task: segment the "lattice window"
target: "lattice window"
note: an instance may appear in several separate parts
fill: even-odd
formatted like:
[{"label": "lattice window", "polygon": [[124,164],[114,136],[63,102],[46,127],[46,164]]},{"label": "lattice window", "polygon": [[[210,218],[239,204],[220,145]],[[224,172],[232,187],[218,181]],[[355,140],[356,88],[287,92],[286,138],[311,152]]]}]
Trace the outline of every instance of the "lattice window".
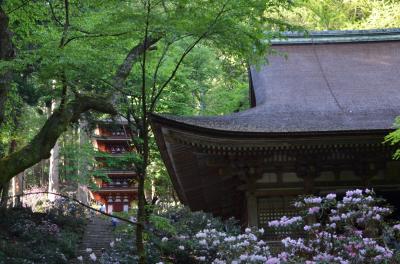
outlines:
[{"label": "lattice window", "polygon": [[270,221],[279,219],[284,216],[291,217],[299,215],[297,209],[293,207],[293,202],[296,197],[284,196],[277,197],[272,197],[258,198],[258,220],[259,226],[265,228],[265,239],[270,241],[273,240],[280,240],[287,237],[287,236],[296,237],[300,236],[301,234],[300,230],[279,230],[273,229],[268,227],[268,222]]}]

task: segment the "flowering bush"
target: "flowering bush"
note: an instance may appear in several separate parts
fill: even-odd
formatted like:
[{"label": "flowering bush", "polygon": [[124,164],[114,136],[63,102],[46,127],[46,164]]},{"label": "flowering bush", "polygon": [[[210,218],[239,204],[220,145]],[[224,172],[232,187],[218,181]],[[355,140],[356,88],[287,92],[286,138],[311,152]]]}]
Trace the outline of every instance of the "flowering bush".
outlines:
[{"label": "flowering bush", "polygon": [[200,262],[217,264],[234,263],[232,264],[245,263],[276,263],[279,259],[270,255],[269,248],[264,241],[258,239],[257,235],[262,235],[265,231],[262,229],[258,230],[246,228],[244,234],[234,235],[229,235],[224,232],[219,232],[214,229],[206,229],[199,232],[195,235],[196,241],[193,252],[196,259]]},{"label": "flowering bush", "polygon": [[397,225],[391,227],[385,220],[392,212],[391,208],[384,205],[384,201],[375,197],[375,193],[371,190],[358,190],[347,191],[343,199],[338,200],[335,194],[329,194],[324,197],[303,197],[293,205],[303,212],[301,216],[290,218],[284,217],[279,220],[269,222],[269,227],[277,228],[302,227],[304,234],[302,238],[295,239],[288,237],[282,240],[284,250],[279,256],[280,261],[284,263],[298,262],[305,263],[398,263],[396,253],[392,243],[396,241]]},{"label": "flowering bush", "polygon": [[33,212],[31,208],[12,208],[0,210],[0,263],[69,263],[68,259],[75,258],[75,250],[83,233],[85,221],[70,212],[72,211],[62,211],[57,203],[52,203],[50,208],[45,208],[46,213],[40,212]]},{"label": "flowering bush", "polygon": [[[290,236],[281,240],[282,247],[271,252],[266,242],[262,240],[264,230],[247,228],[241,233],[238,225],[231,221],[225,222],[201,212],[192,213],[186,208],[171,209],[152,218],[148,227],[146,246],[149,263],[194,263],[231,264],[247,263],[252,264],[277,264],[296,263],[319,264],[336,263],[340,264],[353,263],[400,263],[399,252],[400,224],[389,224],[388,217],[392,212],[391,208],[385,204],[383,199],[378,199],[373,191],[367,189],[347,191],[341,200],[333,192],[323,197],[308,196],[300,197],[293,205],[300,211],[297,216],[290,217],[286,216],[269,222],[267,231],[295,230],[294,236]],[[103,263],[137,263],[134,247],[134,233],[121,234],[123,239],[113,242],[113,247],[108,258],[103,258]]]}]

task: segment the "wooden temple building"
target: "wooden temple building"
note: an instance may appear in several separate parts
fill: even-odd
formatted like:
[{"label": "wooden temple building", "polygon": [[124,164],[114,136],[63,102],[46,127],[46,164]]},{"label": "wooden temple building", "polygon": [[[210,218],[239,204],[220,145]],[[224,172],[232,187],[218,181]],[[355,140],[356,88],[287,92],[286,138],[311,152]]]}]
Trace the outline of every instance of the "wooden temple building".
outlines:
[{"label": "wooden temple building", "polygon": [[96,157],[98,164],[99,172],[104,176],[108,176],[110,181],[102,180],[102,178],[94,178],[98,189],[92,191],[95,200],[106,205],[106,211],[109,213],[115,212],[128,211],[137,197],[137,186],[135,183],[136,173],[132,163],[120,160],[128,155],[133,150],[131,146],[131,132],[127,126],[127,122],[120,118],[118,121],[107,120],[98,122],[92,138],[93,145],[100,155]]},{"label": "wooden temple building", "polygon": [[358,31],[337,31],[315,32],[308,35],[289,33],[286,39],[272,41],[272,46],[279,54],[268,57],[268,63],[260,68],[252,67],[249,71],[251,109],[223,116],[205,116],[193,117],[152,114],[152,127],[163,159],[176,191],[182,203],[187,205],[193,210],[202,210],[224,217],[236,217],[244,225],[265,227],[267,221],[293,214],[292,201],[299,194],[326,194],[330,192],[340,193],[352,188],[373,188],[400,209],[400,163],[392,159],[393,147],[383,143],[385,135],[392,131],[394,120],[400,113],[400,30],[388,30]]}]

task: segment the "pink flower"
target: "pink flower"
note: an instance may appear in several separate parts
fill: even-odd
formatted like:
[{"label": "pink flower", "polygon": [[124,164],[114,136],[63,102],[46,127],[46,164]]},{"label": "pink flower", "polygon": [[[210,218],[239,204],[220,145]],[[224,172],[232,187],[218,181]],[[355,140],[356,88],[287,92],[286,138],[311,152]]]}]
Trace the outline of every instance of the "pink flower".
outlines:
[{"label": "pink flower", "polygon": [[308,209],[308,214],[314,214],[319,212],[320,208],[321,207],[312,207]]}]

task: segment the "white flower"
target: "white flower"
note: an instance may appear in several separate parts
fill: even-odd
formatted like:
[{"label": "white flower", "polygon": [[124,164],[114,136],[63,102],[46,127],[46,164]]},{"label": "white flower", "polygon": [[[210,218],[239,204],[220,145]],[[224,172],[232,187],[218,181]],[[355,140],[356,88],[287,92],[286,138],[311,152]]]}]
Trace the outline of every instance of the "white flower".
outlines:
[{"label": "white flower", "polygon": [[219,245],[220,243],[220,241],[216,240],[214,241],[213,241],[212,245],[215,247]]},{"label": "white flower", "polygon": [[303,203],[301,202],[295,202],[294,205],[296,208],[299,208],[303,206]]},{"label": "white flower", "polygon": [[203,239],[199,241],[199,244],[202,245],[207,245],[207,243],[205,239]]},{"label": "white flower", "polygon": [[78,260],[82,262],[83,261],[83,257],[81,256],[80,256],[76,258],[78,259]]},{"label": "white flower", "polygon": [[93,253],[92,253],[89,255],[91,260],[95,262],[97,259],[96,255]]},{"label": "white flower", "polygon": [[246,233],[250,233],[251,231],[251,229],[250,228],[246,228],[245,231]]},{"label": "white flower", "polygon": [[110,247],[114,247],[114,242],[112,242],[114,241],[110,242]]},{"label": "white flower", "polygon": [[332,193],[328,194],[326,197],[326,199],[331,200],[335,199],[336,198],[336,194]]},{"label": "white flower", "polygon": [[167,237],[163,237],[161,241],[163,242],[167,242],[168,240],[168,238]]},{"label": "white flower", "polygon": [[93,252],[92,251],[92,249],[90,248],[86,248],[86,252],[89,253]]},{"label": "white flower", "polygon": [[341,220],[340,216],[331,216],[330,219],[331,222],[340,221]]},{"label": "white flower", "polygon": [[374,216],[373,219],[377,220],[378,222],[381,218],[382,217],[378,214]]},{"label": "white flower", "polygon": [[195,237],[198,238],[205,238],[206,236],[207,235],[203,232],[200,232],[196,234]]},{"label": "white flower", "polygon": [[317,203],[317,204],[321,203],[322,199],[323,198],[317,197],[307,197],[309,198],[304,198],[304,202],[307,204],[313,203]]},{"label": "white flower", "polygon": [[115,240],[116,242],[120,242],[121,240],[121,238],[116,238]]},{"label": "white flower", "polygon": [[259,231],[259,233],[264,234],[264,230],[265,229],[261,228],[257,231]]},{"label": "white flower", "polygon": [[181,245],[178,247],[180,250],[184,250],[186,248],[182,245]]}]

